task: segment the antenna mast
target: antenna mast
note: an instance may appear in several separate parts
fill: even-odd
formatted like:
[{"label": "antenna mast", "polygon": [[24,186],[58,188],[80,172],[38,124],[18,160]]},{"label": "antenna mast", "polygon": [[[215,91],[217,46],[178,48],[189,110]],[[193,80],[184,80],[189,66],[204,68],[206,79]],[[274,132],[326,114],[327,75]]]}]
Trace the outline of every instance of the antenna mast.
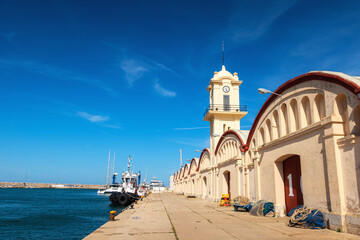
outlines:
[{"label": "antenna mast", "polygon": [[147,169],[146,167],[146,172],[144,181],[146,184],[147,176]]},{"label": "antenna mast", "polygon": [[182,166],[182,150],[180,148],[180,169]]},{"label": "antenna mast", "polygon": [[129,154],[129,158],[127,159],[129,159],[128,166],[128,171],[130,174],[130,168],[131,156]]},{"label": "antenna mast", "polygon": [[222,65],[224,65],[224,41],[222,41]]}]

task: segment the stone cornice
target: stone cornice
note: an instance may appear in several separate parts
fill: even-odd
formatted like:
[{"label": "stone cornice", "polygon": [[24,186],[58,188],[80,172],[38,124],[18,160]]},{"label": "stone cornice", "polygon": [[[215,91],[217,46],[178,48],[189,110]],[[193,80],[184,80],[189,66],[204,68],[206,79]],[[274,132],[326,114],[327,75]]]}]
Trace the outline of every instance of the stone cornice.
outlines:
[{"label": "stone cornice", "polygon": [[206,167],[208,168],[201,169],[200,168],[199,173],[203,173],[211,170],[210,167]]},{"label": "stone cornice", "polygon": [[360,142],[360,136],[350,135],[348,136],[347,136],[343,138],[341,138],[337,140],[337,145],[338,143],[339,148],[343,148],[347,146],[352,145],[358,142]]},{"label": "stone cornice", "polygon": [[262,151],[268,148],[270,148],[276,146],[276,145],[285,143],[290,140],[297,138],[300,136],[310,133],[314,131],[322,129],[323,127],[322,121],[321,121],[314,123],[306,127],[291,133],[287,135],[272,141],[264,144],[265,145],[259,146],[258,146],[257,150],[260,151]]},{"label": "stone cornice", "polygon": [[226,165],[231,165],[229,164],[235,163],[240,159],[236,157],[235,157],[233,158],[232,158],[222,162],[220,162],[217,164],[217,168],[222,167]]}]

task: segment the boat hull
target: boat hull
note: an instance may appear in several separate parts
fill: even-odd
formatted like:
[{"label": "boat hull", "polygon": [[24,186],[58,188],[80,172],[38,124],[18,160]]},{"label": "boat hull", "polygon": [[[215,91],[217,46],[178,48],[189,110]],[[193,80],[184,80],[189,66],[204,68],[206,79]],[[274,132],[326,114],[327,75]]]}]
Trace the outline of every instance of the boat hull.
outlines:
[{"label": "boat hull", "polygon": [[116,205],[127,206],[133,203],[134,201],[139,199],[139,197],[135,194],[123,192],[124,193],[113,193],[109,196],[109,200],[114,204]]}]

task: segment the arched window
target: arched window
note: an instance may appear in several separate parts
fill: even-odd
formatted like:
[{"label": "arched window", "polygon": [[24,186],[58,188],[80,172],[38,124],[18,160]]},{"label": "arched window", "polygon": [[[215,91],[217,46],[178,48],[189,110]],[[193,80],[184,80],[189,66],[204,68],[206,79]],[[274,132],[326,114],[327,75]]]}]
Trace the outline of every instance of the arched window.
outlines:
[{"label": "arched window", "polygon": [[305,127],[311,124],[310,106],[310,102],[308,97],[306,96],[302,98],[301,103],[301,127]]},{"label": "arched window", "polygon": [[325,116],[325,103],[324,96],[321,94],[319,94],[315,97],[314,102],[314,122],[316,122],[322,120]]},{"label": "arched window", "polygon": [[278,138],[279,138],[280,134],[280,130],[279,115],[277,111],[278,110],[274,110],[273,115],[273,123],[271,127],[272,127],[273,138],[274,140]]},{"label": "arched window", "polygon": [[291,133],[292,132],[297,131],[299,129],[298,114],[297,101],[294,99],[292,99],[290,103],[291,112],[290,117],[290,122],[289,120],[290,126]]},{"label": "arched window", "polygon": [[282,114],[281,115],[281,132],[282,136],[289,134],[288,116],[287,110],[287,106],[286,104],[282,104],[281,109]]},{"label": "arched window", "polygon": [[272,128],[271,123],[269,119],[267,119],[266,122],[267,129],[266,134],[266,140],[264,141],[268,142],[272,141]]},{"label": "arched window", "polygon": [[233,144],[233,157],[236,157],[237,155],[237,146],[236,142],[233,142],[232,146]]},{"label": "arched window", "polygon": [[260,145],[259,143],[260,146],[264,144],[265,142],[265,138],[264,129],[262,128],[260,128]]},{"label": "arched window", "polygon": [[358,105],[355,109],[353,113],[354,115],[354,124],[355,124],[353,133],[357,136],[360,136],[360,105]]},{"label": "arched window", "polygon": [[226,158],[226,160],[230,159],[231,155],[230,143],[228,141],[225,146]]},{"label": "arched window", "polygon": [[344,94],[339,94],[335,99],[334,109],[334,113],[337,115],[341,116],[343,124],[343,131],[344,135],[349,135],[350,133],[348,118],[347,103],[346,95]]}]

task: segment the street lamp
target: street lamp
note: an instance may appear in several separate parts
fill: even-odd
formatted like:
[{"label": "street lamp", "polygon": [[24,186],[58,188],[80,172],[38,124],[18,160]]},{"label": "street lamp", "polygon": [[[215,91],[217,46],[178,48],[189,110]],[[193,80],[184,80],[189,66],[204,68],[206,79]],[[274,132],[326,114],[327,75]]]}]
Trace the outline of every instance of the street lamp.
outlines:
[{"label": "street lamp", "polygon": [[260,94],[265,94],[272,93],[281,97],[282,97],[282,95],[271,91],[267,89],[263,88],[259,88],[258,91]]}]

